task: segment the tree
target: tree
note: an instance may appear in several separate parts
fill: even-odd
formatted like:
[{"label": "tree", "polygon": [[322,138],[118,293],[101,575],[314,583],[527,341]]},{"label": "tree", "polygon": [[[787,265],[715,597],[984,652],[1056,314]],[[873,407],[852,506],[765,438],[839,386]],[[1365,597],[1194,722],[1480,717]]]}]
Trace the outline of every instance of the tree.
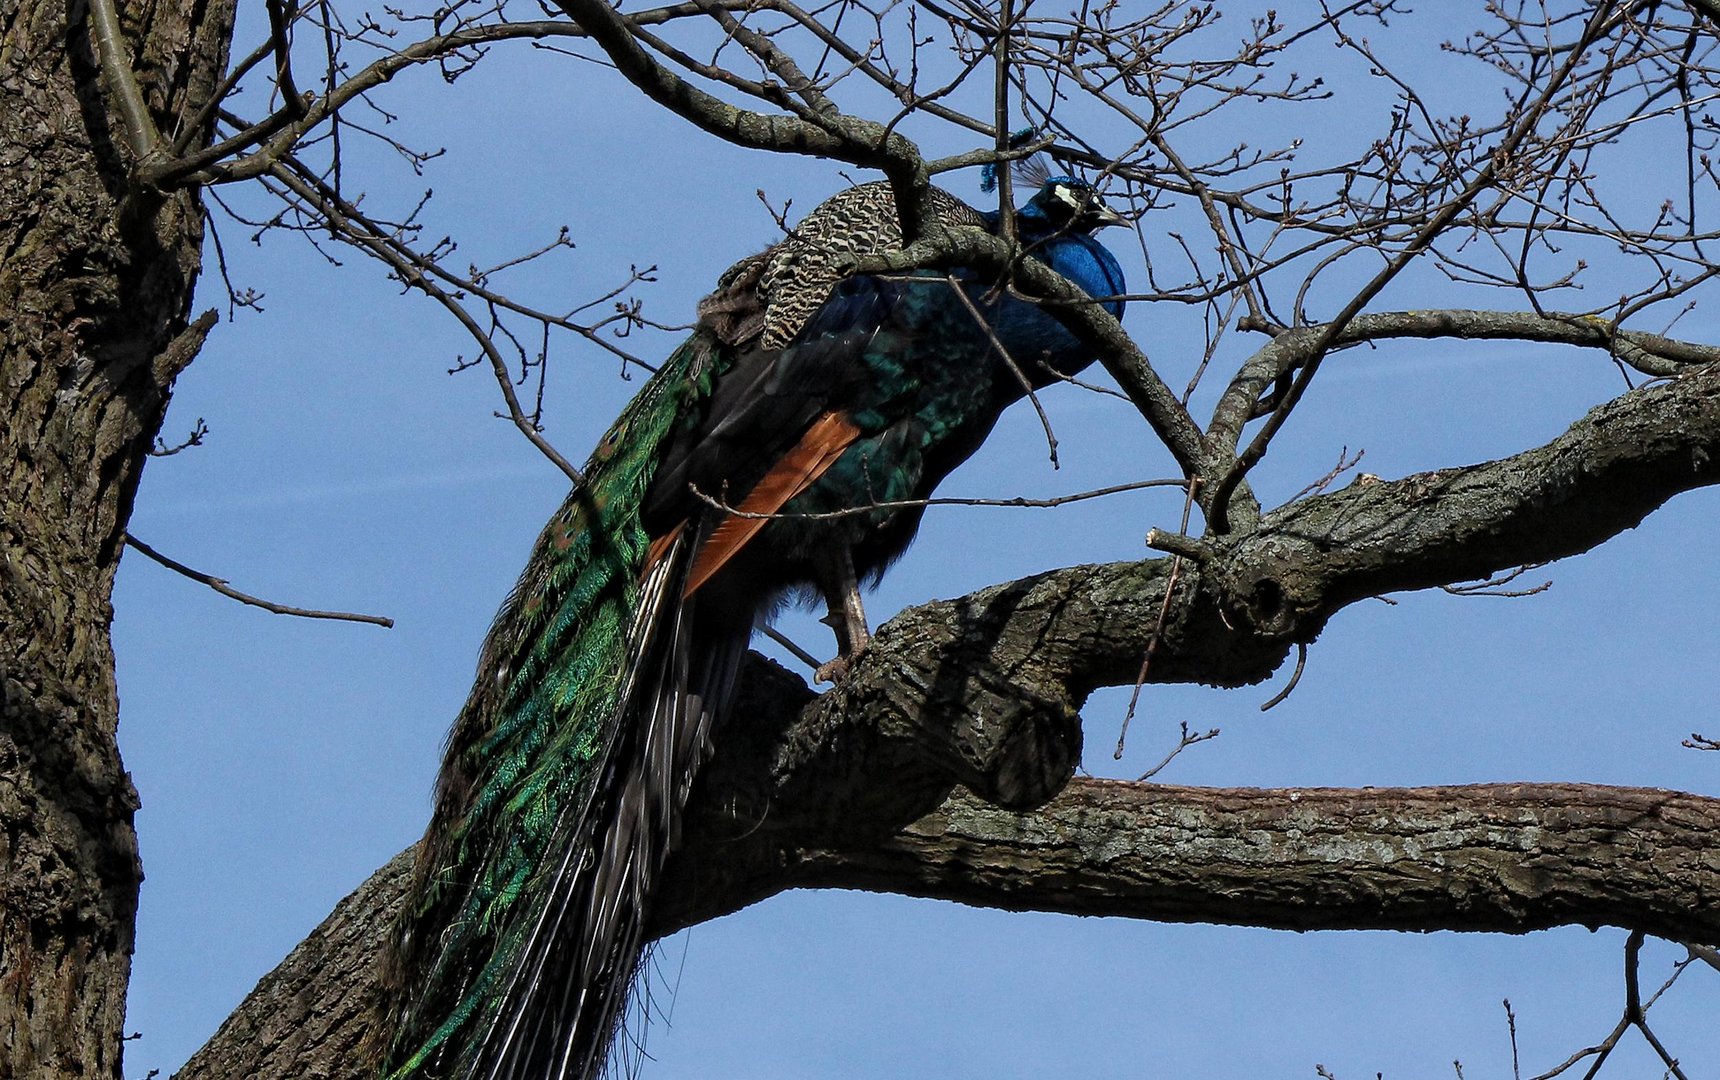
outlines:
[{"label": "tree", "polygon": [[[529,385],[553,396],[551,342],[651,356],[608,332],[651,328],[627,285],[592,306],[517,300],[504,271],[461,270],[414,216],[361,199],[366,105],[387,117],[384,82],[423,64],[468,87],[525,43],[604,57],[617,73],[589,77],[609,95],[626,84],[731,144],[832,159],[889,176],[909,210],[910,248],[861,270],[962,264],[1013,269],[1015,287],[1055,304],[1069,296],[997,238],[916,228],[914,193],[958,167],[1045,150],[1090,171],[1143,213],[1147,261],[1131,267],[1155,360],[1095,308],[1059,303],[1156,440],[1145,476],[1183,485],[1190,525],[1155,503],[1149,559],[1051,570],[905,613],[842,687],[814,700],[799,680],[760,663],[748,684],[753,704],[724,733],[661,919],[665,932],[798,885],[838,885],[950,897],[977,904],[1279,927],[1504,930],[1603,924],[1661,938],[1715,963],[1715,802],[1699,796],[1575,784],[1299,791],[1176,788],[1075,778],[1082,703],[1097,686],[1259,683],[1306,654],[1336,614],[1385,593],[1434,588],[1513,590],[1517,568],[1585,552],[1716,477],[1720,351],[1668,326],[1710,286],[1713,13],[1707,3],[1522,6],[1491,14],[1444,53],[1474,85],[1441,83],[1384,31],[1406,15],[1390,3],[1357,2],[1292,25],[1264,12],[1243,31],[1206,6],[1170,3],[1148,14],[1085,7],[1075,19],[1031,5],[802,8],[705,0],[620,15],[602,3],[563,0],[553,18],[521,22],[502,5],[466,4],[391,20],[274,2],[226,78],[230,9],[92,1],[86,13],[23,5],[8,19],[4,162],[6,367],[15,421],[8,427],[5,802],[6,1044],[25,1075],[114,1074],[138,880],[130,788],[117,756],[108,599],[144,457],[161,427],[168,393],[215,320],[189,317],[206,201],[223,201],[253,228],[361,250],[465,324],[516,428],[556,458]],[[1477,465],[1458,459],[1400,478],[1269,475],[1332,382],[1330,357],[1411,339],[1580,346],[1633,384],[1559,432]],[[384,869],[263,988],[186,1075],[352,1073],[368,958],[397,876]],[[1382,118],[1379,130],[1276,135],[1334,113]],[[391,134],[385,144],[418,169],[429,157]],[[1200,325],[1180,339],[1160,328],[1187,313]],[[1166,384],[1170,370],[1190,371],[1187,394]]]}]

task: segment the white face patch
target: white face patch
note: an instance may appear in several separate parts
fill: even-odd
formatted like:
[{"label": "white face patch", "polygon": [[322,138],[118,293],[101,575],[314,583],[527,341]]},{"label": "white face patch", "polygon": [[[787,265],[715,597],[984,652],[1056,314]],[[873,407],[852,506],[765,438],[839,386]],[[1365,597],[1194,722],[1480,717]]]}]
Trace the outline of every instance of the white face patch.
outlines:
[{"label": "white face patch", "polygon": [[1075,212],[1079,212],[1084,209],[1087,200],[1070,185],[1058,183],[1054,185],[1052,190],[1055,197],[1068,206]]}]

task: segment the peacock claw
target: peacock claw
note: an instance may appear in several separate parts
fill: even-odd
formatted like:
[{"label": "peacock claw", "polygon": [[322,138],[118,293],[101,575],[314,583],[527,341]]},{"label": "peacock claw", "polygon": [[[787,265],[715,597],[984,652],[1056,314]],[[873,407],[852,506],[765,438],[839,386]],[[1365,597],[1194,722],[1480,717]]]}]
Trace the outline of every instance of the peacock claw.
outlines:
[{"label": "peacock claw", "polygon": [[817,668],[814,673],[814,684],[830,683],[834,685],[846,676],[850,666],[849,658],[839,656],[828,661]]},{"label": "peacock claw", "polygon": [[857,648],[831,659],[817,668],[814,673],[814,684],[828,683],[836,684],[845,679],[866,647],[867,641],[861,641]]}]

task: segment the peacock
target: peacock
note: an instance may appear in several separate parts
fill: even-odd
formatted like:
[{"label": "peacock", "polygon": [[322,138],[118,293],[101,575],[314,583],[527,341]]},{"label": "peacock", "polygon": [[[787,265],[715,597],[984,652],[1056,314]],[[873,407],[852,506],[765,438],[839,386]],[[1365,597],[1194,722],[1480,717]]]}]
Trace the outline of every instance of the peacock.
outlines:
[{"label": "peacock", "polygon": [[[924,510],[915,504],[981,444],[1006,405],[1089,364],[1093,356],[1050,313],[969,271],[843,276],[854,257],[901,248],[902,233],[889,183],[855,185],[818,206],[778,244],[733,266],[700,306],[700,322],[604,434],[576,486],[545,528],[482,648],[475,685],[449,735],[430,826],[420,846],[410,896],[389,944],[379,1019],[385,1080],[585,1080],[602,1072],[637,970],[655,879],[676,843],[679,815],[731,692],[754,625],[791,593],[824,599],[839,651],[820,677],[838,678],[869,640],[859,592],[908,547]],[[1091,233],[1122,220],[1085,181],[1040,172],[1036,194],[1015,216],[1021,246],[1121,317],[1125,279],[1115,259]],[[930,206],[941,223],[996,231],[999,219],[933,187]]]}]

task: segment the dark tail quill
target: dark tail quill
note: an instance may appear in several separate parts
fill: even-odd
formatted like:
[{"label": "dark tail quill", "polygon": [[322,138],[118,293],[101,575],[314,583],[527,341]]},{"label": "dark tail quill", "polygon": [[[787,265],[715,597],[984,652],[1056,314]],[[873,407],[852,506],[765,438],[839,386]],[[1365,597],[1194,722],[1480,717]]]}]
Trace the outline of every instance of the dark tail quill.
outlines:
[{"label": "dark tail quill", "polygon": [[551,864],[539,872],[554,875],[504,985],[497,988],[498,1005],[466,1074],[474,1080],[589,1080],[602,1074],[639,971],[645,922],[656,881],[678,838],[680,813],[698,770],[708,755],[711,720],[729,701],[749,626],[712,632],[697,614],[698,598],[682,597],[693,544],[685,529],[646,570],[633,637],[633,663],[625,674],[602,774],[587,812],[557,821]]}]

